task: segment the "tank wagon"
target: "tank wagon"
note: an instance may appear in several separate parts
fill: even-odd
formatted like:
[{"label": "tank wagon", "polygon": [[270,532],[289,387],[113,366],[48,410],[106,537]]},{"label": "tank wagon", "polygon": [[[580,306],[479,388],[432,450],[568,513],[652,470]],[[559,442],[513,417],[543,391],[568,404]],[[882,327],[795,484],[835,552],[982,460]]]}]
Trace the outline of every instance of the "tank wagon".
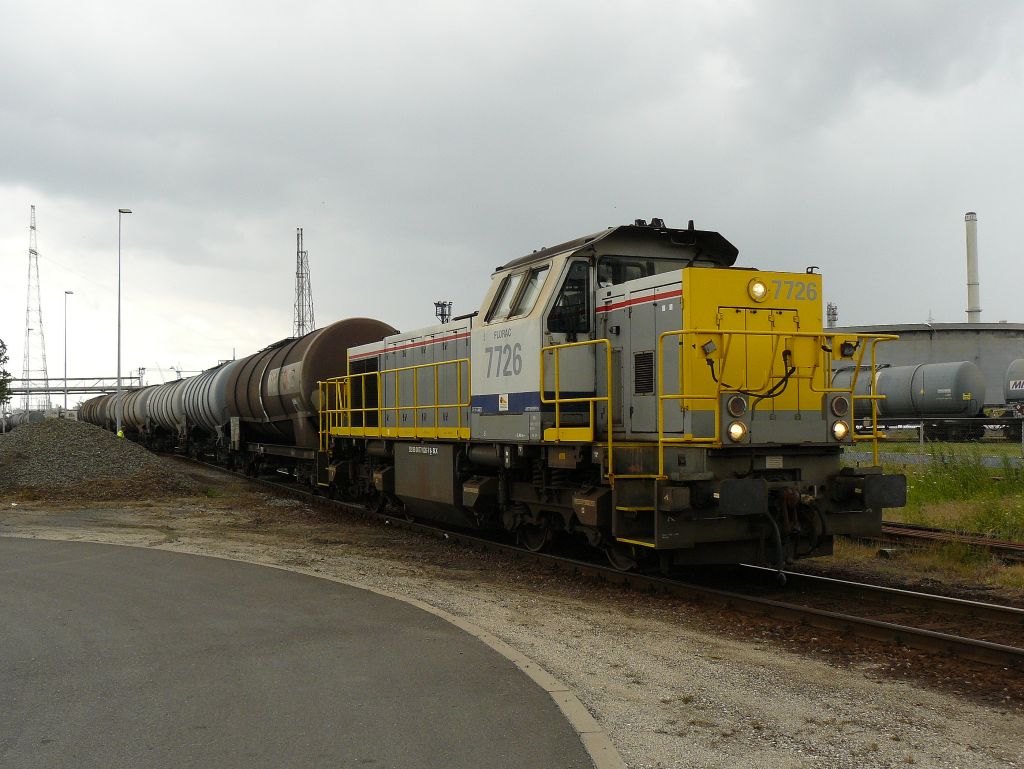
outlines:
[{"label": "tank wagon", "polygon": [[34,409],[28,410],[20,409],[0,418],[3,431],[10,431],[17,427],[22,425],[42,422],[49,419],[64,419],[77,420],[79,416],[77,409],[66,410],[60,407],[54,407],[47,409]]},{"label": "tank wagon", "polygon": [[1024,359],[1015,359],[1009,364],[1003,380],[1003,388],[1004,398],[1011,412],[1014,421],[1003,429],[1008,437],[1019,441],[1022,440],[1022,420],[1024,420]]},{"label": "tank wagon", "polygon": [[[573,535],[606,552],[612,563],[626,569],[644,561],[662,567],[743,561],[779,564],[794,558],[831,553],[834,534],[878,534],[883,508],[905,505],[905,477],[883,474],[877,464],[877,429],[864,439],[875,441],[874,468],[841,468],[842,449],[861,439],[851,428],[855,414],[873,420],[873,379],[859,391],[858,367],[873,364],[875,344],[895,337],[877,334],[834,334],[823,329],[821,276],[813,271],[795,274],[736,268],[737,249],[717,232],[669,228],[660,220],[639,220],[522,256],[497,268],[479,311],[444,324],[393,335],[348,350],[347,375],[322,382],[317,483],[323,488],[394,511],[460,526],[505,528],[534,550],[560,535]],[[832,384],[833,361],[850,363],[855,372],[845,387]]]},{"label": "tank wagon", "polygon": [[1016,359],[1009,364],[1004,379],[1004,398],[1006,402],[1019,407],[1024,403],[1024,359]]},{"label": "tank wagon", "polygon": [[986,401],[982,406],[991,411],[1005,405],[1003,390],[1003,376],[1012,361],[1024,357],[1024,324],[1001,322],[993,323],[969,322],[965,323],[942,323],[853,326],[832,329],[838,333],[878,333],[899,335],[899,340],[891,344],[880,346],[878,352],[878,363],[897,367],[953,361],[968,361],[976,364],[982,373],[986,384]]},{"label": "tank wagon", "polygon": [[838,387],[849,387],[854,376],[858,374],[857,394],[867,394],[872,386],[877,394],[884,396],[877,404],[877,415],[882,425],[896,425],[910,420],[924,422],[926,438],[937,440],[974,440],[982,438],[989,421],[983,411],[986,401],[986,378],[981,369],[971,361],[918,364],[911,366],[879,366],[859,372],[848,366],[837,368],[832,382]]},{"label": "tank wagon", "polygon": [[[253,472],[280,467],[324,492],[387,511],[461,527],[506,531],[535,551],[557,538],[572,537],[605,552],[616,567],[755,562],[779,565],[793,558],[830,554],[835,534],[879,534],[883,508],[905,505],[905,477],[883,474],[877,463],[877,379],[860,372],[874,370],[876,344],[895,338],[884,334],[838,334],[822,327],[822,277],[816,273],[763,272],[735,266],[738,250],[718,232],[669,228],[659,219],[609,229],[514,259],[496,268],[479,310],[446,323],[400,333],[380,320],[348,319],[187,378],[124,395],[127,433],[151,445],[172,444]],[[873,442],[874,467],[841,468],[841,451],[859,441]],[[82,417],[101,424],[112,413],[108,395],[83,404]],[[852,369],[847,382],[832,383],[834,364]],[[851,427],[865,417],[870,434],[858,436]]]},{"label": "tank wagon", "polygon": [[382,338],[396,330],[377,320],[356,318],[343,320],[296,339],[284,339],[251,356],[222,364],[196,376],[123,393],[90,399],[82,405],[83,419],[112,430],[116,421],[116,409],[122,408],[122,425],[127,436],[158,450],[178,449],[197,455],[212,456],[254,473],[264,468],[285,467],[311,485],[318,443],[318,382],[343,370],[347,347]]},{"label": "tank wagon", "polygon": [[15,411],[5,418],[5,430],[11,430],[21,425],[43,421],[46,417],[46,410],[21,410]]}]

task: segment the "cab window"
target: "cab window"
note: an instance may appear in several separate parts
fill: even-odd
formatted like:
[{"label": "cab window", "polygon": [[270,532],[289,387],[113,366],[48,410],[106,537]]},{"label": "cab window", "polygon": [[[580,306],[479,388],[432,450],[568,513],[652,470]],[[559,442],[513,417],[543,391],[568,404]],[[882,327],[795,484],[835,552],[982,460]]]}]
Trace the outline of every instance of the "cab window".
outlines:
[{"label": "cab window", "polygon": [[525,273],[519,273],[505,277],[493,301],[486,319],[487,321],[502,320],[508,317],[520,285]]},{"label": "cab window", "polygon": [[527,314],[533,309],[548,272],[548,265],[532,269],[529,273],[518,298],[510,316],[518,316]]},{"label": "cab window", "polygon": [[575,333],[588,332],[590,328],[590,307],[589,268],[587,262],[577,261],[572,264],[548,318],[547,328],[549,332],[564,333]]}]

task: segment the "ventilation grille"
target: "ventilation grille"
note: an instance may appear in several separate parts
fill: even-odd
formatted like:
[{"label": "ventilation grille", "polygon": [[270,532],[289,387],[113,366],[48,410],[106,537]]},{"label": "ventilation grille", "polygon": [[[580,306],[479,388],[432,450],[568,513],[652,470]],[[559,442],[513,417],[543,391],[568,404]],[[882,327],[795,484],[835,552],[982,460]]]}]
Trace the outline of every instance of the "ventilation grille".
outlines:
[{"label": "ventilation grille", "polygon": [[634,353],[634,393],[639,395],[644,394],[654,394],[654,353],[650,351]]}]

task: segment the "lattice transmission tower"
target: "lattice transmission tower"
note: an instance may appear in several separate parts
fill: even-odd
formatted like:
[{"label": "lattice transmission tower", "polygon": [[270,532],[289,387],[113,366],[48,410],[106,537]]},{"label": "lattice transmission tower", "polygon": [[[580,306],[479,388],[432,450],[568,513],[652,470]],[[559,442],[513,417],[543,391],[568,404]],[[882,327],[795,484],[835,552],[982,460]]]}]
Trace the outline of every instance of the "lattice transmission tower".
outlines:
[{"label": "lattice transmission tower", "polygon": [[27,410],[51,408],[43,322],[41,306],[35,205],[30,207],[30,223],[28,277],[25,324],[24,354],[22,372],[22,376],[26,383],[26,392],[22,401],[23,408]]},{"label": "lattice transmission tower", "polygon": [[302,336],[316,329],[315,324],[308,258],[308,252],[304,249],[302,228],[297,228],[296,278],[293,329],[292,337]]}]

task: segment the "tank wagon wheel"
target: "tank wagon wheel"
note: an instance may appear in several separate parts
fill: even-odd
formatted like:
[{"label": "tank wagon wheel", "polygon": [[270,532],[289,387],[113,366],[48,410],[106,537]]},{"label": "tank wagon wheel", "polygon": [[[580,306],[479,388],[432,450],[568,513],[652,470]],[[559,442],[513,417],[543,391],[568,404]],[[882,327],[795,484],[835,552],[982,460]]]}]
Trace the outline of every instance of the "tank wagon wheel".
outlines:
[{"label": "tank wagon wheel", "polygon": [[539,552],[552,540],[552,530],[550,526],[545,523],[540,525],[528,524],[521,526],[517,531],[517,539],[520,545],[524,547],[531,552]]},{"label": "tank wagon wheel", "polygon": [[604,551],[607,558],[611,566],[618,571],[626,572],[635,570],[638,566],[638,562],[633,552],[634,548],[620,543],[610,543],[605,546]]}]

